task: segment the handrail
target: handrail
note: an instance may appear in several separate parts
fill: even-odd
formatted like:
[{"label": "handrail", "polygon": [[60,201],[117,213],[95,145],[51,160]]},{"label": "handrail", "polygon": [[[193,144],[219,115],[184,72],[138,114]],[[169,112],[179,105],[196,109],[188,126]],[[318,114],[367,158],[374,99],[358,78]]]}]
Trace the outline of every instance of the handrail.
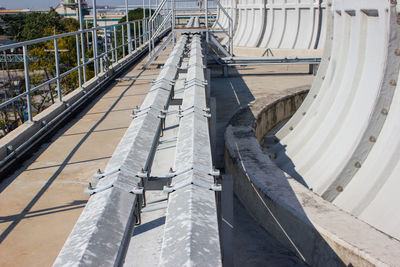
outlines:
[{"label": "handrail", "polygon": [[[76,35],[79,34],[92,32],[97,29],[93,27],[86,29],[72,32],[53,35],[52,36],[44,37],[27,41],[20,42],[12,44],[0,46],[0,51],[2,51],[20,47],[27,45],[25,46],[31,45],[42,42],[49,41],[56,39],[58,39]],[[137,20],[126,22],[115,24],[104,26],[99,26],[98,25],[97,30],[109,28],[133,23],[137,23],[139,21],[149,20],[147,19],[140,19],[138,20]]]},{"label": "handrail", "polygon": [[[8,50],[22,47],[24,51],[23,57],[25,77],[26,91],[0,103],[0,108],[4,108],[18,100],[24,97],[29,97],[31,93],[51,84],[57,82],[57,88],[58,100],[62,101],[62,93],[59,80],[75,71],[79,71],[79,86],[81,87],[83,83],[82,80],[86,83],[86,74],[85,70],[88,65],[99,60],[103,60],[108,61],[108,55],[112,54],[112,62],[119,62],[118,51],[124,50],[126,45],[137,48],[136,42],[139,38],[139,42],[148,33],[139,31],[138,35],[136,32],[136,27],[148,22],[149,18],[145,18],[111,25],[102,26],[71,32],[59,34],[2,46],[0,46],[0,52]],[[57,71],[56,77],[52,77],[38,85],[32,88],[30,83],[28,46],[50,41],[54,41],[54,64]],[[85,34],[91,32],[93,36],[96,31],[100,31],[103,30],[104,34],[107,38],[111,38],[110,42],[105,42],[101,45],[93,45],[93,57],[87,58],[81,53],[81,49],[77,49],[76,66],[72,67],[64,72],[60,73],[60,64],[62,64],[58,51],[59,45],[57,40],[63,38],[76,36],[77,46],[82,39],[86,37]],[[133,28],[135,29],[133,38],[129,38],[130,34],[128,34],[128,42],[123,34],[121,45],[117,43],[118,36],[116,31],[120,26],[124,32],[124,25],[129,25],[133,23]],[[26,100],[28,115],[28,121],[32,121],[32,112],[30,99]],[[160,35],[160,28],[166,26],[157,21],[155,26],[157,30],[154,35]],[[104,50],[103,45],[108,45]],[[95,72],[97,77],[100,72]],[[103,66],[99,70],[103,71]],[[150,37],[154,40],[154,36]],[[135,42],[135,46],[131,45]],[[84,74],[82,78],[82,71]]]}]

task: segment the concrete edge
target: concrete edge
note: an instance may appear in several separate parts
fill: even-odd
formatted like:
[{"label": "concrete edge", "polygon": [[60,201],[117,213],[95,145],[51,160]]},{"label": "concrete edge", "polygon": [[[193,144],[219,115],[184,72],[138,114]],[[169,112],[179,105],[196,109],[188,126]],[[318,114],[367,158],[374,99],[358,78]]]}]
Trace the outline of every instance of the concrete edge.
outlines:
[{"label": "concrete edge", "polygon": [[261,149],[259,143],[270,129],[291,116],[300,105],[306,93],[300,91],[290,93],[282,98],[275,96],[259,99],[246,108],[237,112],[231,120],[225,134],[225,170],[233,176],[235,193],[250,212],[263,227],[286,247],[290,249],[311,266],[342,266],[346,265],[363,266],[399,266],[398,257],[400,253],[400,242],[383,233],[362,221],[341,210],[329,202],[324,200],[287,175],[275,165]]}]

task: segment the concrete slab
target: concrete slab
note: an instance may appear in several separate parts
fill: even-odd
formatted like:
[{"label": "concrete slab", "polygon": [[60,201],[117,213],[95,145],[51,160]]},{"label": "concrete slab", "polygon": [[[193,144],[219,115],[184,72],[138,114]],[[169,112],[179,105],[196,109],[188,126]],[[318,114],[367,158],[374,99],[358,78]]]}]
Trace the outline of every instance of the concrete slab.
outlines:
[{"label": "concrete slab", "polygon": [[222,69],[218,68],[213,68],[211,73],[212,77],[211,84],[211,96],[216,98],[217,114],[217,130],[216,167],[223,168],[224,138],[225,129],[228,122],[236,111],[252,102],[256,99],[276,95],[289,88],[300,88],[309,89],[314,78],[313,75],[308,74],[308,66],[304,65],[281,65],[277,66],[256,66],[229,68],[229,77],[222,77]]},{"label": "concrete slab", "polygon": [[[133,108],[141,103],[152,84],[147,81],[140,81],[116,82],[109,87],[78,115],[45,144],[19,169],[4,179],[0,186],[2,192],[0,196],[0,227],[1,232],[0,241],[0,266],[48,266],[53,263],[81,212],[88,197],[83,191],[89,181],[92,181],[91,177],[99,168],[103,170],[131,121],[130,115]],[[149,78],[156,78],[160,70],[141,70],[139,65],[124,73],[124,76],[137,76]],[[159,57],[165,60],[168,56],[171,45]],[[40,212],[41,216],[31,217],[40,210],[61,211],[52,213],[45,211]]]}]

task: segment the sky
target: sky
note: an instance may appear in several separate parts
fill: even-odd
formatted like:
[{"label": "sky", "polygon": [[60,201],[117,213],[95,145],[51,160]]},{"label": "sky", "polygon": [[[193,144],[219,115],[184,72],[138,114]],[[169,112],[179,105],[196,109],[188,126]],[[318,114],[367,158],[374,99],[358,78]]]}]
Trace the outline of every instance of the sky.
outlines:
[{"label": "sky", "polygon": [[[0,7],[4,7],[8,9],[22,9],[26,8],[33,9],[43,8],[47,8],[51,6],[56,7],[60,1],[61,0],[0,0]],[[119,5],[123,5],[125,4],[125,0],[98,0],[96,1],[97,5],[108,5],[112,6]],[[129,0],[128,3],[131,4],[141,4],[143,0]],[[93,0],[88,0],[89,5],[92,5]]]}]

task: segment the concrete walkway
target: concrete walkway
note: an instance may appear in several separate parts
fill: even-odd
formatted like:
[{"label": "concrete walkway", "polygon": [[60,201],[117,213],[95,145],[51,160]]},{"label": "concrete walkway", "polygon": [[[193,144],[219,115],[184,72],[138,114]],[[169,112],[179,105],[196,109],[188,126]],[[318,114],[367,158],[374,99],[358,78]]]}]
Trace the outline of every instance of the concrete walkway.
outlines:
[{"label": "concrete walkway", "polygon": [[[130,114],[135,107],[140,105],[151,86],[151,80],[144,80],[116,82],[110,86],[78,115],[44,144],[22,166],[0,184],[0,266],[51,266],[62,247],[83,209],[88,198],[83,192],[89,181],[93,181],[92,176],[99,168],[103,170],[117,145],[131,122]],[[136,66],[125,73],[122,77],[156,78],[160,70],[156,68],[151,68],[145,71],[141,70],[146,58]],[[171,50],[171,44],[159,57],[158,62],[164,62]]]}]

